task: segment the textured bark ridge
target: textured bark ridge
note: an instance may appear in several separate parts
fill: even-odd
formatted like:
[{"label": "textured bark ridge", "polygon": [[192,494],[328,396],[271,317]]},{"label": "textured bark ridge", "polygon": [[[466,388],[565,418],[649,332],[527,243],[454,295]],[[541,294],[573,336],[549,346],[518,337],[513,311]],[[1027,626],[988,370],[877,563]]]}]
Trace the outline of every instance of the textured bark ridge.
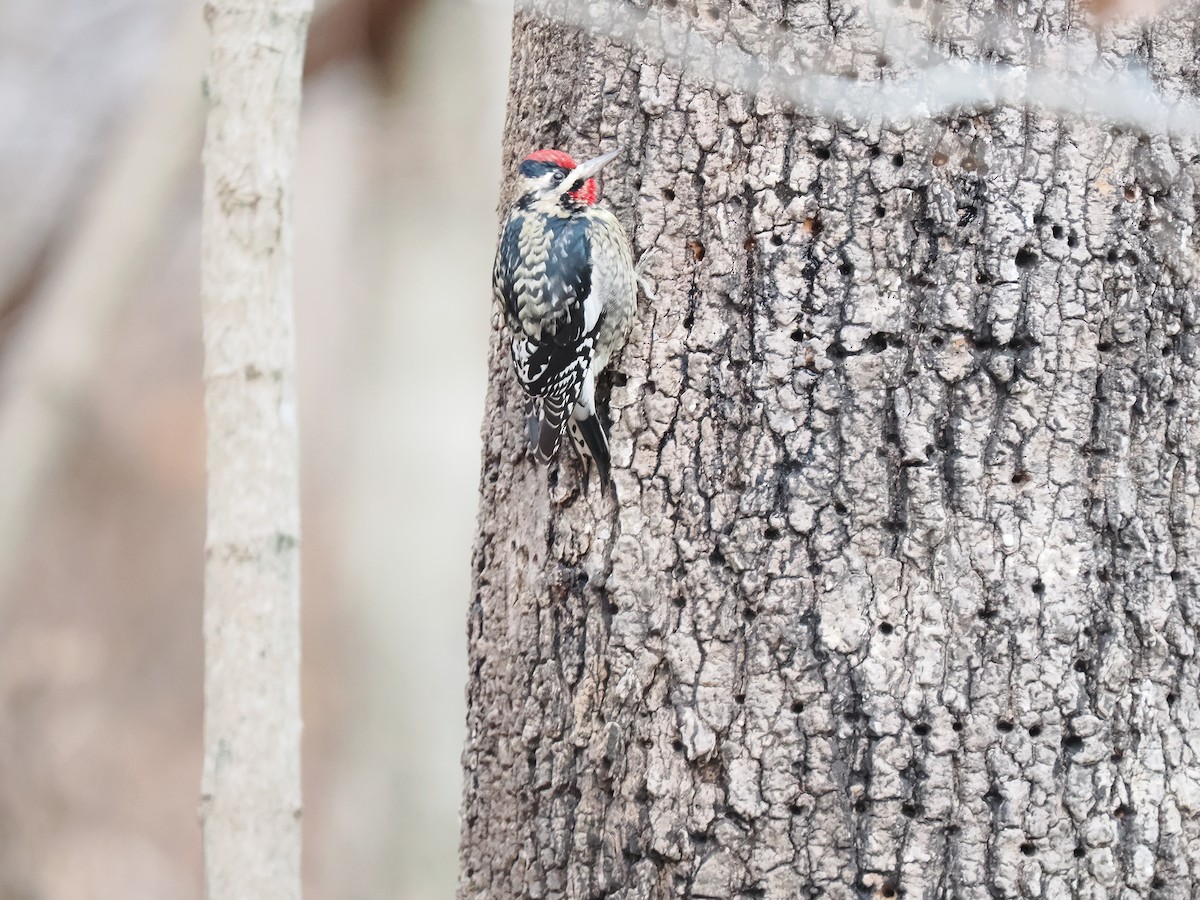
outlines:
[{"label": "textured bark ridge", "polygon": [[[1195,226],[1200,147],[1194,137],[1139,134],[1102,121],[1000,106],[906,123],[805,117],[769,100],[712,88],[652,54],[523,13],[516,17],[506,159],[549,145],[583,156],[620,144],[629,150],[604,181],[604,196],[632,233],[636,252],[658,246],[656,302],[643,302],[609,399],[616,501],[582,489],[580,465],[565,452],[547,473],[529,458],[499,313],[495,314],[473,605],[460,898],[907,897],[1189,898],[1200,894],[1200,673],[1197,666],[1200,394]],[[1094,42],[1097,68],[1142,65],[1163,95],[1193,97],[1197,88],[1196,4],[1179,4],[1151,22],[1096,24],[1072,4],[910,3],[901,12],[930,42],[882,46],[853,5],[763,2],[727,8],[679,3],[669,14],[751,53],[778,52],[779,31],[760,37],[728,16],[780,27],[796,64],[873,81],[918,64],[930,47],[948,56],[1025,63],[1051,57],[1068,42]]]}]

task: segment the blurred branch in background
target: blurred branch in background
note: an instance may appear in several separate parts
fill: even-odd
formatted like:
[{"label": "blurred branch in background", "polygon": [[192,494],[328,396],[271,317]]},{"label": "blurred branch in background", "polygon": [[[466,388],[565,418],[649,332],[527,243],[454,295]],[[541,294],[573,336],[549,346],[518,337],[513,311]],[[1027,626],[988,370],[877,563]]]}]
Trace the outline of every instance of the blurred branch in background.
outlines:
[{"label": "blurred branch in background", "polygon": [[[478,439],[491,308],[489,285],[511,7],[507,0],[342,0],[319,5],[310,36],[296,201],[296,297],[305,530],[304,710],[305,894],[313,900],[352,900],[366,896],[432,900],[454,894],[464,681],[463,621],[478,477]],[[197,281],[199,108],[187,142],[175,108],[159,123],[165,140],[186,146],[184,168],[142,247],[115,238],[107,245],[135,269],[108,333],[41,415],[54,421],[46,459],[33,459],[41,477],[21,490],[27,514],[1,552],[11,554],[0,638],[0,896],[65,900],[198,900],[202,881],[195,778],[200,770],[203,445]],[[102,189],[151,101],[137,99],[170,68],[183,77],[177,100],[200,99],[201,52],[189,77],[165,38],[175,14],[200,16],[191,0],[15,0],[0,5],[0,305],[0,408],[15,396],[16,353],[25,358],[53,280],[95,212]],[[140,184],[98,229],[119,230],[126,214],[142,218]]]},{"label": "blurred branch in background", "polygon": [[182,16],[148,92],[112,158],[100,176],[75,230],[35,296],[0,369],[0,499],[0,613],[15,560],[19,557],[41,487],[56,464],[77,413],[83,389],[99,363],[113,323],[159,245],[165,213],[178,196],[183,177],[193,164],[199,139],[203,105],[197,77],[203,63],[206,41],[201,19],[191,10]]},{"label": "blurred branch in background", "polygon": [[[54,230],[25,229],[41,241],[6,249],[8,283],[0,280],[0,333],[14,327],[16,333],[0,358],[0,494],[0,609],[42,485],[55,466],[76,417],[85,385],[101,361],[104,342],[125,301],[134,294],[141,274],[161,241],[164,220],[198,154],[203,109],[200,82],[206,44],[204,28],[197,11],[189,6],[181,15],[148,90],[83,205],[83,214],[60,251],[52,249]],[[330,66],[364,58],[383,79],[389,70],[388,56],[426,0],[342,0],[324,5],[312,28],[312,55],[306,60],[305,77],[314,77]]]},{"label": "blurred branch in background", "polygon": [[391,81],[396,68],[395,61],[403,40],[429,0],[338,0],[321,6],[312,25],[305,63],[305,78],[311,78],[333,65],[350,61],[365,61],[383,86]]},{"label": "blurred branch in background", "polygon": [[[171,15],[199,17],[193,4],[170,0],[15,0],[0,5],[0,207],[6,212],[0,220],[0,348],[44,284],[61,253],[66,232],[113,141],[108,137],[148,78]],[[332,0],[321,4],[311,32],[305,75],[309,78],[339,64],[363,59],[382,76],[411,21],[428,0]]]},{"label": "blurred branch in background", "polygon": [[[302,385],[302,419],[325,423],[305,449],[306,473],[326,459],[340,470],[343,513],[338,522],[345,634],[355,665],[342,673],[347,707],[329,793],[332,805],[323,831],[309,821],[313,887],[329,898],[393,897],[402,900],[440,900],[454,895],[458,836],[457,821],[460,790],[465,668],[464,609],[470,594],[470,551],[479,476],[479,432],[492,308],[490,286],[511,12],[506,2],[442,0],[427,4],[402,37],[382,95],[358,104],[357,131],[348,134],[344,122],[353,115],[346,78],[332,78],[305,98],[314,117],[304,150],[314,165],[336,166],[320,142],[349,141],[356,172],[345,182],[352,237],[323,289],[358,307],[348,321],[342,377],[354,387],[336,396],[327,385]],[[301,296],[300,360],[327,352],[331,329],[304,329],[305,301]],[[300,195],[298,248],[307,234],[315,252],[317,223],[304,212],[331,206]],[[331,432],[334,411],[347,408],[348,433]],[[306,699],[333,686],[305,682]],[[312,547],[314,519],[308,516],[305,537]]]},{"label": "blurred branch in background", "polygon": [[175,0],[14,0],[0,4],[0,207],[5,211],[0,220],[0,347],[54,266],[89,188],[112,147],[111,133],[150,80],[172,20],[182,4]]}]

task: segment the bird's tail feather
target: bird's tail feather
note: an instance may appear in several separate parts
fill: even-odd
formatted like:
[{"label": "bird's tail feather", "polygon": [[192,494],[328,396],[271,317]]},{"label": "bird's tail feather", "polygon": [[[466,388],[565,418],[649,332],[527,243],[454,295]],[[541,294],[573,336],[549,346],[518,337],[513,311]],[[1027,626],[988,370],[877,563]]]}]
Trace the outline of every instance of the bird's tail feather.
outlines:
[{"label": "bird's tail feather", "polygon": [[548,464],[558,450],[569,414],[571,403],[570,399],[551,396],[541,398],[535,413],[537,417],[536,433],[531,420],[530,436],[534,447],[535,457],[541,464]]},{"label": "bird's tail feather", "polygon": [[603,427],[597,414],[593,412],[581,420],[574,416],[570,417],[569,424],[574,444],[584,465],[585,473],[589,471],[591,464],[595,464],[601,484],[601,490],[605,491],[610,483],[611,457],[608,442]]}]

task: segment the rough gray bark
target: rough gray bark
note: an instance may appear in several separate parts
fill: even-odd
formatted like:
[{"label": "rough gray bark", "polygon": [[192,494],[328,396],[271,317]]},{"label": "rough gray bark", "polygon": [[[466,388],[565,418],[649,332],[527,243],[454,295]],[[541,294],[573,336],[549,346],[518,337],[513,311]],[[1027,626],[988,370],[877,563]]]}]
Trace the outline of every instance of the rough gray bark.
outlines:
[{"label": "rough gray bark", "polygon": [[[656,302],[645,303],[611,386],[616,501],[583,492],[579,465],[566,454],[546,473],[529,458],[499,313],[494,318],[474,594],[469,616],[470,678],[460,897],[1194,897],[1200,890],[1200,672],[1196,651],[1200,506],[1197,266],[1194,241],[1200,150],[1194,135],[1142,134],[1102,120],[1003,105],[931,118],[806,117],[767,99],[712,88],[696,73],[681,77],[668,58],[548,22],[549,1],[515,21],[505,172],[530,148],[555,145],[583,156],[621,143],[629,155],[605,180],[604,192],[641,249],[660,246]],[[1177,4],[1152,21],[1098,23],[1076,4],[913,3],[897,12],[911,40],[886,40],[856,5],[764,2],[666,6],[676,21],[762,57],[786,52],[796,67],[884,82],[937,54],[1028,67],[1092,41],[1098,70],[1144,66],[1164,97],[1196,97],[1197,4]]]},{"label": "rough gray bark", "polygon": [[204,147],[202,294],[205,354],[205,408],[208,433],[208,512],[205,579],[205,749],[201,807],[208,900],[297,900],[300,896],[299,485],[292,284],[292,190],[300,103],[302,60],[312,0],[210,0],[205,10],[212,34],[212,54],[206,83],[210,103]]}]

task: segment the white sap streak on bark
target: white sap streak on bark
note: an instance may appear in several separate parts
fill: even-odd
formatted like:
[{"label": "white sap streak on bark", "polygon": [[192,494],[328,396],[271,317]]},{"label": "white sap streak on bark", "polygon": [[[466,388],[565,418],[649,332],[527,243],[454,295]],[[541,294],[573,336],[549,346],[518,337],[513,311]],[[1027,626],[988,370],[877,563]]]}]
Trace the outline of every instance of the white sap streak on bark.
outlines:
[{"label": "white sap streak on bark", "polygon": [[205,749],[202,808],[208,900],[296,900],[300,895],[299,508],[292,290],[292,186],[300,101],[303,49],[312,4],[303,0],[210,2],[205,10],[213,38],[207,85],[210,105],[204,151],[202,291],[209,474],[205,602]]}]

